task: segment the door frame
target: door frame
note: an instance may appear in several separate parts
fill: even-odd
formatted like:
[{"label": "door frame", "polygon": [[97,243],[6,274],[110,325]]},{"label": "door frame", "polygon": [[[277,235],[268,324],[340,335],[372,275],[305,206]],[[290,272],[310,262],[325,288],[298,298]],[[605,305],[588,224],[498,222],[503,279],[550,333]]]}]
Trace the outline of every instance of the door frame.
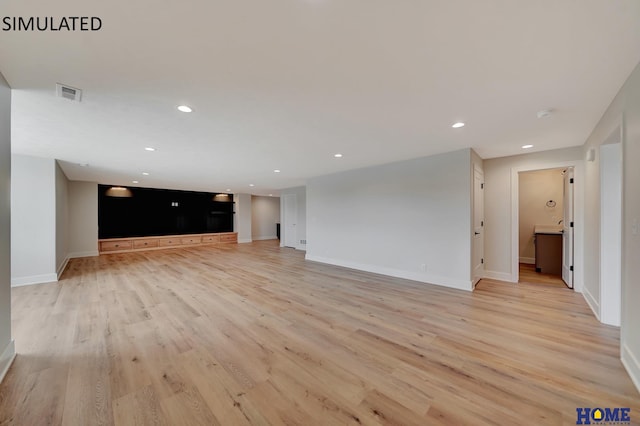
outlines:
[{"label": "door frame", "polygon": [[[574,225],[575,205],[574,188],[575,168],[569,167],[563,171],[563,207],[562,230],[562,255],[561,270],[562,280],[568,288],[574,289],[574,251]],[[570,262],[566,262],[567,258],[566,251],[571,251],[571,257]]]},{"label": "door frame", "polygon": [[573,167],[575,179],[574,188],[574,274],[573,278],[574,284],[574,291],[582,293],[583,288],[584,256],[584,189],[585,185],[584,160],[571,160],[556,163],[546,162],[533,163],[527,166],[511,167],[511,283],[519,283],[519,173],[522,172]]}]

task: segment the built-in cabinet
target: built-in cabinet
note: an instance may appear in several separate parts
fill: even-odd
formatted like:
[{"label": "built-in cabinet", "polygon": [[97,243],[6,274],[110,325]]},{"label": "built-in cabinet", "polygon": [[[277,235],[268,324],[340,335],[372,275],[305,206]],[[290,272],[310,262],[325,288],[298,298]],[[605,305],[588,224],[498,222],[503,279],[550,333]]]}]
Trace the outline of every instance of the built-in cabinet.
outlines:
[{"label": "built-in cabinet", "polygon": [[535,231],[535,263],[536,271],[547,274],[562,275],[563,244],[563,238],[562,231],[553,226],[536,226]]},{"label": "built-in cabinet", "polygon": [[237,232],[230,232],[228,233],[200,234],[179,235],[152,237],[143,237],[104,239],[99,240],[99,249],[100,253],[126,252],[135,251],[165,249],[175,247],[196,246],[201,245],[237,243]]}]

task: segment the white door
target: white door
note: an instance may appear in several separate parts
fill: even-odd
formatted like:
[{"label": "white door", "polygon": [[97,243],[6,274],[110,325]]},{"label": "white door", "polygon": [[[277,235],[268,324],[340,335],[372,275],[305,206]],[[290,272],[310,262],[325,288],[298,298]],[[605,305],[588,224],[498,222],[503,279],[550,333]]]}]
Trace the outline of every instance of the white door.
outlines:
[{"label": "white door", "polygon": [[473,280],[474,286],[484,275],[484,256],[483,252],[484,244],[484,184],[483,171],[474,167],[473,207],[473,231],[474,233],[472,242],[473,276]]},{"label": "white door", "polygon": [[562,273],[562,279],[569,288],[573,288],[573,264],[574,252],[573,248],[574,234],[573,190],[574,172],[573,166],[566,170],[564,177],[563,206],[564,207],[563,220],[563,250]]},{"label": "white door", "polygon": [[601,208],[600,247],[600,319],[603,323],[620,327],[621,317],[621,275],[622,243],[622,150],[621,143],[601,145],[600,150]]},{"label": "white door", "polygon": [[284,211],[283,219],[284,225],[283,227],[284,239],[283,238],[284,246],[289,247],[296,248],[297,231],[296,227],[297,223],[297,199],[295,194],[288,194],[283,197],[284,206],[283,213]]}]

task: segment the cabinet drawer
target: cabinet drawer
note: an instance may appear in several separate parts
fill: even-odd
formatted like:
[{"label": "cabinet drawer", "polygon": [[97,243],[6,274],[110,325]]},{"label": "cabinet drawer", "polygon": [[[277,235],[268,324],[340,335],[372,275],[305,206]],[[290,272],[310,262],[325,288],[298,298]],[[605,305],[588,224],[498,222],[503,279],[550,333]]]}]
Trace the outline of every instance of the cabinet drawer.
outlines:
[{"label": "cabinet drawer", "polygon": [[224,234],[220,235],[220,241],[223,242],[237,242],[237,234]]},{"label": "cabinet drawer", "polygon": [[133,243],[133,247],[136,249],[151,248],[158,247],[158,240],[156,239],[150,239],[148,240],[134,240]]},{"label": "cabinet drawer", "polygon": [[219,235],[206,235],[202,237],[202,242],[205,243],[216,243],[220,242],[220,240]]},{"label": "cabinet drawer", "polygon": [[100,251],[113,251],[128,250],[132,249],[132,241],[122,240],[124,241],[102,241],[100,244]]},{"label": "cabinet drawer", "polygon": [[169,238],[159,239],[159,247],[176,246],[181,245],[181,238],[179,237],[175,237],[173,238]]},{"label": "cabinet drawer", "polygon": [[185,237],[181,238],[181,244],[185,245],[196,244],[200,244],[201,242],[201,237],[199,236],[195,236],[191,237]]}]

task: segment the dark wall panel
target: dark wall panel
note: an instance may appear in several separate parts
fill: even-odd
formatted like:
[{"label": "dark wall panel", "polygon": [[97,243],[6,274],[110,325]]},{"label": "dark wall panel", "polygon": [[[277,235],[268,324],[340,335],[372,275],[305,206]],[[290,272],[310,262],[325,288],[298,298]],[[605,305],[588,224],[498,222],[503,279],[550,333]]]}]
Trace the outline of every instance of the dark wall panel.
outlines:
[{"label": "dark wall panel", "polygon": [[113,190],[113,186],[99,185],[99,239],[112,238],[204,233],[225,232],[233,232],[233,196],[224,194],[144,188],[132,188]]}]

